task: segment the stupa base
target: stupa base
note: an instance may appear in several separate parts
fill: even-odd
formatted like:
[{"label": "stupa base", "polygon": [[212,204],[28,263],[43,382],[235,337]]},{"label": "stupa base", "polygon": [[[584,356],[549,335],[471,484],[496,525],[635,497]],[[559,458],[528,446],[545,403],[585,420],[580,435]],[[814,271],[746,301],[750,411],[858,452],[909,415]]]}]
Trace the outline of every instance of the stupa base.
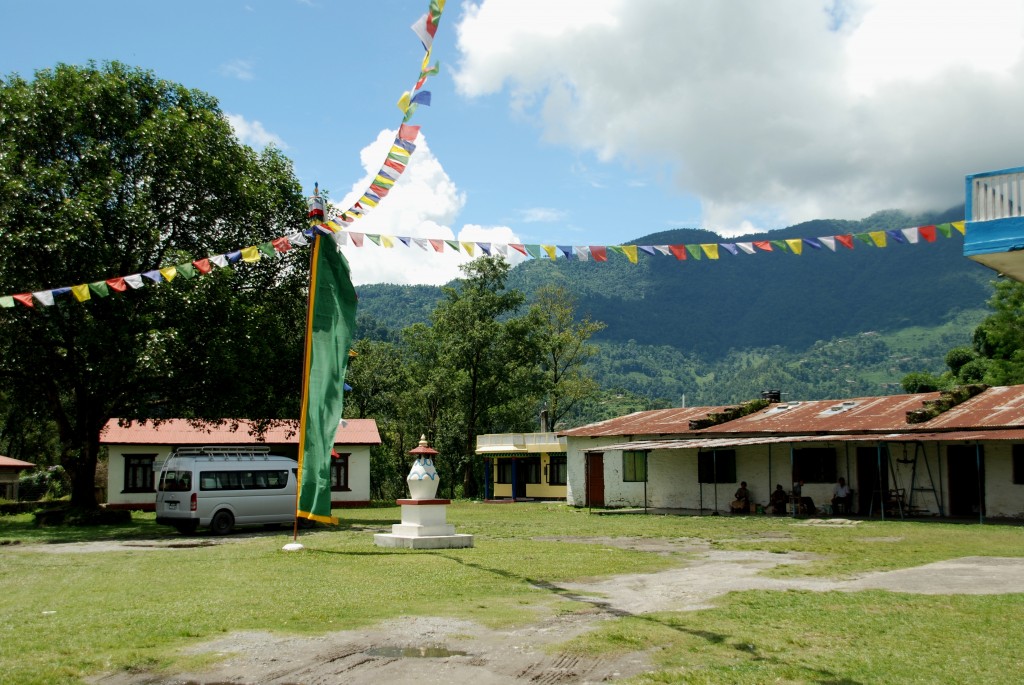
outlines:
[{"label": "stupa base", "polygon": [[445,549],[470,548],[474,546],[474,536],[470,534],[432,535],[421,536],[417,535],[382,534],[374,534],[374,544],[381,547],[415,549]]}]

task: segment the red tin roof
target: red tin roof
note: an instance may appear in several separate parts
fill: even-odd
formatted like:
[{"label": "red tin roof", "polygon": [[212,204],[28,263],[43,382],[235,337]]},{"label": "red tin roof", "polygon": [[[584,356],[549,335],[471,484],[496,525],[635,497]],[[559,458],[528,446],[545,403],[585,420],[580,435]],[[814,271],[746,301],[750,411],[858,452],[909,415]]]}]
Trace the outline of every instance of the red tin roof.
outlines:
[{"label": "red tin roof", "polygon": [[921,425],[933,430],[1019,427],[1024,427],[1024,385],[991,387],[972,398],[952,408],[935,418]]},{"label": "red tin roof", "polygon": [[0,456],[0,468],[5,469],[15,469],[20,470],[34,467],[36,464],[4,456]]},{"label": "red tin roof", "polygon": [[636,412],[631,414],[558,432],[558,436],[587,437],[638,435],[670,435],[690,432],[689,425],[690,420],[704,419],[709,413],[722,412],[728,405],[722,406],[675,408]]},{"label": "red tin roof", "polygon": [[923,408],[925,400],[939,399],[939,392],[855,398],[844,400],[795,401],[775,403],[760,411],[717,426],[702,429],[701,435],[714,434],[767,433],[778,434],[808,434],[834,432],[879,432],[903,431],[914,428],[922,429],[931,424],[908,424],[906,418],[907,411]]},{"label": "red tin roof", "polygon": [[[195,428],[185,419],[168,419],[155,426],[151,421],[144,424],[133,422],[126,426],[120,426],[117,419],[111,419],[101,433],[101,444],[233,445],[254,443],[279,444],[298,444],[298,421],[284,421],[281,425],[267,430],[261,440],[249,434],[249,422],[245,420],[234,421],[228,420],[224,425]],[[335,438],[335,444],[358,445],[376,445],[382,442],[374,419],[346,419],[343,425],[339,425]],[[234,423],[238,424],[237,430],[230,429]]]}]

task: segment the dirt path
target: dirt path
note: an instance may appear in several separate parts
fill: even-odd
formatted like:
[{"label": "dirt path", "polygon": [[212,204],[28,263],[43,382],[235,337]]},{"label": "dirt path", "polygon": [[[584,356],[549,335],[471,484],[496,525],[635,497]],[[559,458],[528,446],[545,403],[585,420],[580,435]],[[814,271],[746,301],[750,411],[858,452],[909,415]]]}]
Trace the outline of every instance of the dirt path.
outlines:
[{"label": "dirt path", "polygon": [[659,611],[685,611],[711,607],[717,597],[731,591],[757,589],[775,590],[852,591],[874,588],[921,594],[995,594],[1024,592],[1024,559],[971,557],[841,581],[765,578],[758,573],[777,565],[806,561],[801,555],[713,550],[696,541],[607,538],[560,538],[565,542],[606,545],[666,554],[688,553],[680,565],[658,573],[625,575],[590,583],[565,583],[545,587],[579,603],[579,610],[515,629],[492,630],[464,620],[429,617],[395,619],[365,630],[335,632],[316,637],[290,637],[257,632],[237,633],[190,648],[190,654],[214,654],[222,658],[215,667],[200,673],[161,674],[151,673],[110,674],[89,681],[97,685],[222,685],[226,683],[257,683],[274,685],[344,683],[351,685],[375,685],[379,683],[472,683],[476,685],[597,683],[636,675],[653,668],[645,652],[610,658],[586,658],[559,652],[556,646],[615,617]]}]

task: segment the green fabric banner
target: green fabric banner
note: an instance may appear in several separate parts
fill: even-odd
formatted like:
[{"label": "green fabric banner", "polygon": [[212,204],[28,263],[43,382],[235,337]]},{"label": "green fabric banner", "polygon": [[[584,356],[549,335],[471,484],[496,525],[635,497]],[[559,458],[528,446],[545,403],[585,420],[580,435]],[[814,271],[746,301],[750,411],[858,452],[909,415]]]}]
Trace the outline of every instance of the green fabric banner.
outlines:
[{"label": "green fabric banner", "polygon": [[297,499],[297,516],[326,523],[338,523],[331,514],[331,479],[330,466],[335,437],[342,416],[344,380],[356,321],[357,297],[351,281],[348,262],[331,237],[316,235],[313,249],[306,336],[305,366],[300,427],[299,462],[299,491]]}]

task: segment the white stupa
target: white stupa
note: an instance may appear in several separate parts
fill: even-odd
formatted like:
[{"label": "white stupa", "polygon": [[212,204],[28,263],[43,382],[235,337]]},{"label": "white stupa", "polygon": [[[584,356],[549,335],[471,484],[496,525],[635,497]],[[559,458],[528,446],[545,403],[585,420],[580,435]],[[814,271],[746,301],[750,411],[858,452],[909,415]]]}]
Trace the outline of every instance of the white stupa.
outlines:
[{"label": "white stupa", "polygon": [[413,549],[445,549],[473,547],[473,536],[468,534],[456,534],[454,525],[446,522],[446,510],[451,500],[436,498],[439,479],[432,459],[439,453],[428,446],[425,436],[421,436],[418,446],[409,452],[415,459],[407,480],[411,499],[399,499],[395,501],[401,506],[401,524],[393,524],[391,534],[374,534],[375,545],[383,547],[401,547]]}]

